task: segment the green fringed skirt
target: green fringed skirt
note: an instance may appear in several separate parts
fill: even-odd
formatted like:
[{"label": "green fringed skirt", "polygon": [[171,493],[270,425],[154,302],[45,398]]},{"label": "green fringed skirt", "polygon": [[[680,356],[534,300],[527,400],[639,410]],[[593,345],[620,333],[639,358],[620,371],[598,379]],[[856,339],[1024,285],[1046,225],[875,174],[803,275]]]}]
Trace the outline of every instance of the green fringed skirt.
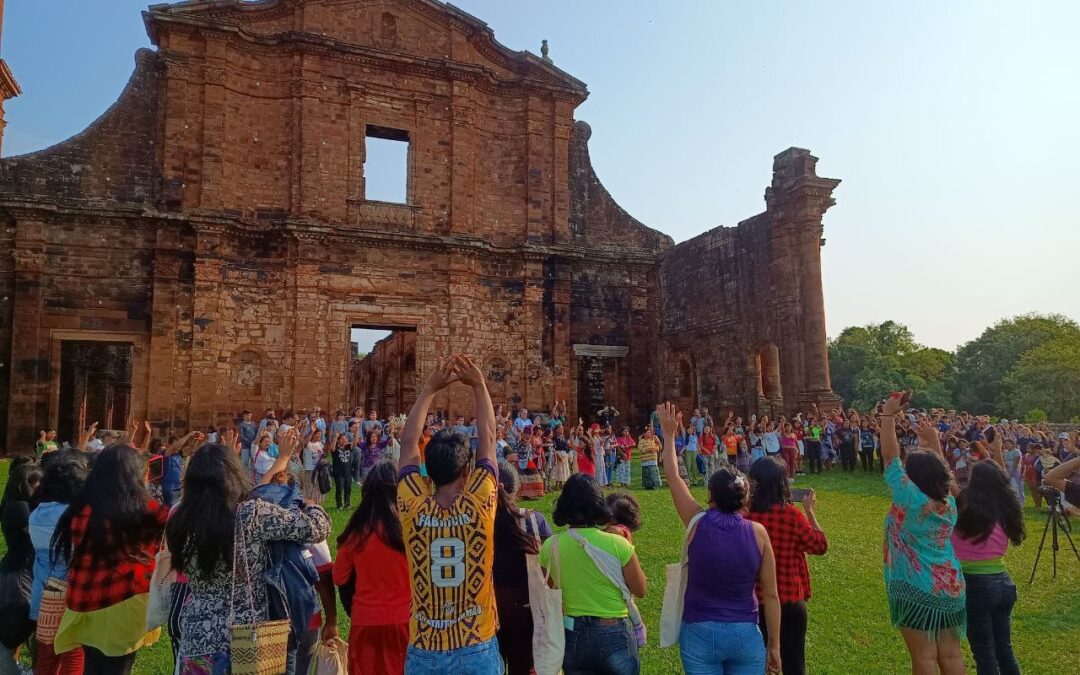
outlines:
[{"label": "green fringed skirt", "polygon": [[922,590],[904,581],[894,580],[887,583],[887,594],[892,624],[898,628],[906,628],[925,632],[932,636],[943,630],[952,630],[959,639],[964,639],[966,626],[966,600],[963,594],[958,597],[937,596]]},{"label": "green fringed skirt", "polygon": [[642,482],[643,488],[648,490],[660,488],[661,487],[660,476],[658,468],[656,465],[647,465],[642,467]]}]

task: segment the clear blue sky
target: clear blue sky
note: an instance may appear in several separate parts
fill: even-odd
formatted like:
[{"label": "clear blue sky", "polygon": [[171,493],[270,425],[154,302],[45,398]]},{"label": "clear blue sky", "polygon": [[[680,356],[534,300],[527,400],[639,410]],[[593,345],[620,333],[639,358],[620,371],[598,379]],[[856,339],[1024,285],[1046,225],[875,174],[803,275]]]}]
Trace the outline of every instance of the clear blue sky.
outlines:
[{"label": "clear blue sky", "polygon": [[[505,45],[538,53],[541,38],[549,39],[554,63],[588,83],[592,94],[577,114],[593,126],[592,157],[600,177],[621,204],[642,221],[682,241],[716,225],[731,225],[762,210],[773,155],[791,145],[809,148],[820,157],[819,174],[844,179],[825,222],[824,279],[830,336],[849,325],[892,319],[908,324],[921,342],[949,349],[976,336],[998,318],[1028,311],[1057,312],[1080,319],[1080,213],[1076,196],[1080,172],[1080,2],[771,2],[564,0],[456,0],[457,5],[488,22]],[[132,70],[134,49],[148,44],[139,12],[146,0],[8,0],[2,50],[25,93],[9,103],[5,155],[33,151],[77,133],[114,102]]]}]

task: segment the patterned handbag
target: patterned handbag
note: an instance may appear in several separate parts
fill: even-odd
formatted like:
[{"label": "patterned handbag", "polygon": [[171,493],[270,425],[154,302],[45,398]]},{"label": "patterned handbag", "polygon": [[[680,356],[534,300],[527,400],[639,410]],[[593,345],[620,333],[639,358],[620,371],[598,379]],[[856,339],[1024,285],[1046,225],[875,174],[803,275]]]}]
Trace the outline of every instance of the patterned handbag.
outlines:
[{"label": "patterned handbag", "polygon": [[39,643],[46,644],[53,644],[57,631],[66,608],[67,582],[49,576],[45,583],[40,602],[39,616],[36,628],[36,636]]},{"label": "patterned handbag", "polygon": [[246,542],[238,508],[236,514],[236,531],[239,535],[234,535],[232,586],[230,604],[231,650],[231,671],[233,675],[280,675],[286,672],[286,666],[290,623],[288,619],[241,624],[235,624],[235,601],[237,558],[236,551],[240,549],[247,579],[245,586],[250,610],[254,613],[255,609],[250,567],[248,563]]}]

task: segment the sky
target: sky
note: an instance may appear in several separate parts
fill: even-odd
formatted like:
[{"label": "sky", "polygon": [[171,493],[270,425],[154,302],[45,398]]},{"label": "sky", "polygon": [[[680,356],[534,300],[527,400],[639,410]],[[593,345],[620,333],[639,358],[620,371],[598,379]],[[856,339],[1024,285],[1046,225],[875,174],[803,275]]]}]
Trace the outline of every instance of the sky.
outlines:
[{"label": "sky", "polygon": [[[682,241],[718,225],[731,226],[761,211],[773,156],[789,146],[807,147],[820,158],[818,174],[844,180],[835,193],[837,205],[826,214],[823,268],[828,333],[834,337],[845,327],[891,319],[908,325],[922,344],[949,349],[974,338],[1001,318],[1027,312],[1055,312],[1080,320],[1077,254],[1080,250],[1080,224],[1075,195],[1080,174],[1080,39],[1080,2],[916,1],[906,3],[682,0],[455,0],[456,5],[489,23],[502,44],[539,53],[541,39],[549,39],[554,63],[588,84],[591,94],[575,115],[592,126],[591,157],[600,178],[623,207],[646,224]],[[23,88],[23,96],[8,102],[4,155],[37,150],[79,132],[115,100],[131,73],[135,49],[149,45],[140,14],[145,1],[9,0],[0,50]]]}]

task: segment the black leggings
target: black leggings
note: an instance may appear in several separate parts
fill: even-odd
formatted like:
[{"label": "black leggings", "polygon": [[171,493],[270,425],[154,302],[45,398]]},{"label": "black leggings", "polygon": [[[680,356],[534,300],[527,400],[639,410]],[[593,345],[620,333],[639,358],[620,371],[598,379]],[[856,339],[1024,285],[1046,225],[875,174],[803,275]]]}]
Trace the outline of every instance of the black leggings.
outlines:
[{"label": "black leggings", "polygon": [[334,485],[335,503],[338,508],[347,508],[351,506],[351,495],[353,482],[350,476],[346,475],[341,475],[334,473]]},{"label": "black leggings", "polygon": [[861,448],[859,453],[862,469],[866,472],[870,472],[874,470],[874,448]]},{"label": "black leggings", "polygon": [[107,656],[97,649],[83,645],[85,658],[84,675],[130,675],[136,656],[136,652],[116,657]]},{"label": "black leggings", "polygon": [[[780,643],[782,670],[783,675],[805,675],[805,640],[808,622],[807,606],[804,600],[793,603],[781,603],[781,624]],[[768,643],[768,635],[764,607],[759,607],[759,626],[767,647]]]},{"label": "black leggings", "polygon": [[854,445],[841,445],[839,452],[843,471],[854,471],[856,466],[856,461],[855,457],[856,453]]},{"label": "black leggings", "polygon": [[809,466],[809,473],[816,473],[820,474],[822,471],[822,446],[820,441],[808,440],[805,443],[805,450],[806,456]]}]

